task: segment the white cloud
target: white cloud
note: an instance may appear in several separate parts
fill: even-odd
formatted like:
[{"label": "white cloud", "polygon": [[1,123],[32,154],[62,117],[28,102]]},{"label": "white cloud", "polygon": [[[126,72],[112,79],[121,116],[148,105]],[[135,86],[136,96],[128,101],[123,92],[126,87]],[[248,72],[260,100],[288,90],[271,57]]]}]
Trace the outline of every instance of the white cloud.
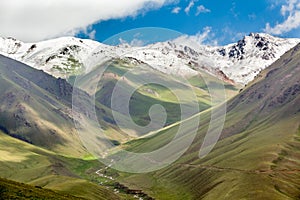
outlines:
[{"label": "white cloud", "polygon": [[214,46],[218,45],[218,41],[215,39],[215,35],[216,34],[212,33],[212,28],[210,27],[204,27],[202,31],[197,33],[196,35],[190,35],[192,36],[186,35],[182,36],[176,39],[175,38],[175,42],[189,46],[196,49],[200,46],[198,45],[210,45]]},{"label": "white cloud", "polygon": [[194,0],[191,0],[188,5],[184,10],[186,14],[190,14],[189,13],[191,9],[195,4]]},{"label": "white cloud", "polygon": [[86,36],[90,39],[94,40],[96,35],[96,30],[92,29],[92,26],[88,26],[81,30],[74,30],[69,32],[64,35],[69,36],[73,36],[78,33],[82,34]]},{"label": "white cloud", "polygon": [[286,0],[266,0],[269,5],[268,5],[267,9],[269,10],[273,10],[278,8],[278,6],[282,6],[283,2],[284,4]]},{"label": "white cloud", "polygon": [[283,5],[281,8],[281,13],[284,17],[286,14],[287,13],[289,13],[294,11],[296,4],[298,0],[289,0],[288,5]]},{"label": "white cloud", "polygon": [[97,30],[93,30],[89,33],[88,34],[89,38],[91,39],[95,39],[96,31]]},{"label": "white cloud", "polygon": [[199,44],[204,44],[205,40],[206,42],[209,37],[212,29],[211,27],[205,27],[202,32],[198,32],[196,35],[192,36],[190,36],[190,39],[193,40]]},{"label": "white cloud", "polygon": [[137,38],[133,39],[130,43],[130,46],[139,47],[146,45],[144,44],[146,43],[142,40],[136,39]]},{"label": "white cloud", "polygon": [[124,44],[134,47],[141,47],[146,45],[146,41],[135,38],[133,38],[129,43],[128,41],[123,39],[124,38],[119,38],[120,45],[121,44],[125,45]]},{"label": "white cloud", "polygon": [[266,32],[271,34],[280,35],[284,33],[286,33],[290,31],[299,27],[300,27],[300,12],[298,11],[293,14],[288,16],[288,17],[285,21],[280,24],[278,24],[273,27],[271,27],[270,23],[267,23],[265,29]]},{"label": "white cloud", "polygon": [[267,23],[265,28],[264,31],[271,34],[280,35],[284,33],[290,32],[291,30],[296,29],[300,27],[300,13],[299,0],[287,0],[286,5],[282,5],[281,10],[281,15],[286,18],[285,19],[283,22],[279,23],[278,23],[273,27],[269,24],[271,23]]},{"label": "white cloud", "polygon": [[182,7],[175,7],[174,9],[173,7],[172,13],[177,14],[180,12],[181,8]]},{"label": "white cloud", "polygon": [[159,8],[165,4],[173,2],[170,0],[122,0],[122,2],[113,0],[87,0],[83,1],[71,0],[0,0],[0,11],[1,15],[0,20],[0,32],[1,36],[11,36],[26,41],[37,41],[64,35],[72,35],[85,30],[91,25],[99,21],[111,19],[122,18],[129,16],[135,16],[140,12]]},{"label": "white cloud", "polygon": [[211,12],[211,10],[202,5],[198,6],[197,9],[196,16],[197,16],[201,13],[207,13]]}]

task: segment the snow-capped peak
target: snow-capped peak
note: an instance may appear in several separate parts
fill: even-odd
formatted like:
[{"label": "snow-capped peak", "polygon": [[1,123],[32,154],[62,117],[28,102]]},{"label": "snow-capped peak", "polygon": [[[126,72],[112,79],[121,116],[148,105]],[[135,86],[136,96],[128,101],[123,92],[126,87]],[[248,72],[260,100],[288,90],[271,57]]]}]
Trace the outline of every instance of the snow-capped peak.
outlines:
[{"label": "snow-capped peak", "polygon": [[229,79],[237,83],[248,84],[260,71],[268,66],[278,59],[287,51],[297,45],[300,41],[300,39],[292,38],[294,39],[285,39],[276,37],[263,33],[250,33],[249,35],[244,37],[236,43],[231,44],[224,46],[215,46],[215,47],[196,44],[187,37],[182,37],[173,41],[173,45],[177,51],[185,57],[185,59],[190,59],[194,69],[203,69],[207,71],[211,71],[212,73],[221,72]]},{"label": "snow-capped peak", "polygon": [[79,73],[83,73],[90,70],[91,62],[98,61],[102,58],[112,58],[131,59],[141,63],[145,63],[164,73],[185,76],[192,76],[197,74],[197,71],[206,71],[224,80],[232,82],[245,84],[252,80],[260,71],[271,64],[287,51],[300,42],[300,39],[285,39],[274,37],[270,35],[262,33],[251,33],[235,43],[224,46],[207,46],[197,44],[187,36],[183,36],[172,41],[162,42],[152,44],[142,47],[134,47],[121,45],[117,46],[108,46],[92,40],[69,37],[64,37],[36,43],[24,43],[12,38],[0,38],[0,54],[7,56],[58,77],[66,78],[70,75],[75,75]]},{"label": "snow-capped peak", "polygon": [[99,43],[91,40],[80,39],[72,37],[64,37],[35,43],[24,43],[12,38],[0,38],[0,52],[4,55],[24,63],[35,68],[43,70],[48,73],[53,75],[57,77],[61,77],[65,78],[69,74],[78,72],[82,70],[83,62],[93,49],[99,46]]}]

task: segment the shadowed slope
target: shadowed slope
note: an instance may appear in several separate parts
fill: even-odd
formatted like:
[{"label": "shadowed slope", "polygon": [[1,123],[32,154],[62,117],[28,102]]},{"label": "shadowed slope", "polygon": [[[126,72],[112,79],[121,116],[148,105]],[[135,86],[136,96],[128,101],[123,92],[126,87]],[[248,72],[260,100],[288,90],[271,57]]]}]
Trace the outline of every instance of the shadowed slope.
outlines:
[{"label": "shadowed slope", "polygon": [[79,155],[86,154],[78,138],[74,133],[73,123],[71,115],[71,104],[72,86],[62,79],[56,79],[49,75],[41,71],[36,70],[8,58],[0,56],[0,100],[1,104],[0,109],[0,127],[5,133],[24,141],[62,153],[73,155]]}]

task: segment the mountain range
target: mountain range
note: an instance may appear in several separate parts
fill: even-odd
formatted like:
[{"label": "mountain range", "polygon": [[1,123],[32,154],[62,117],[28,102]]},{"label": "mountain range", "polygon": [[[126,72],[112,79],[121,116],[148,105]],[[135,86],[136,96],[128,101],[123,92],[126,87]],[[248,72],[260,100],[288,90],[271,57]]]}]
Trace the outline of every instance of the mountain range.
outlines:
[{"label": "mountain range", "polygon": [[[300,39],[284,39],[261,33],[251,33],[236,43],[223,46],[212,46],[196,45],[187,35],[173,40],[140,47],[133,47],[127,44],[111,46],[89,40],[67,37],[35,43],[24,43],[12,38],[0,38],[0,119],[0,197],[20,199],[32,198],[39,199],[77,199],[271,199],[297,199],[300,195],[299,183],[300,177],[300,76]],[[198,130],[194,141],[184,154],[174,163],[160,170],[143,174],[135,174],[117,171],[102,164],[85,147],[79,137],[78,128],[83,136],[100,130],[87,130],[85,124],[99,123],[105,136],[116,146],[107,157],[116,155],[120,150],[142,153],[154,151],[170,142],[181,124],[186,124],[183,132],[186,136],[193,130]],[[205,158],[199,158],[199,151],[209,128],[213,112],[221,112],[224,101],[212,102],[210,93],[221,94],[219,85],[224,85],[227,108],[225,123],[218,142],[211,152]],[[153,122],[154,130],[143,132],[134,126],[119,127],[115,119],[115,113],[127,122],[132,119],[137,125],[144,126],[152,122],[149,111],[156,104],[162,105],[166,111],[166,124],[161,128],[159,122]],[[125,96],[134,89],[128,105],[130,116],[112,105],[113,91],[120,79],[124,82],[118,98],[121,102],[125,102]],[[139,85],[146,77],[169,84],[186,97],[182,103],[170,89],[154,84]],[[95,98],[96,119],[87,111],[93,97]],[[180,119],[180,105],[186,106],[189,114]],[[74,92],[81,95],[76,104],[76,113],[72,107]],[[191,97],[184,81],[179,77],[184,77],[190,84],[189,88],[194,92],[195,98]],[[107,67],[98,83],[97,71]],[[85,87],[85,83],[95,83],[96,88]],[[141,69],[136,73],[126,76],[132,69]],[[194,118],[201,118],[200,124],[194,124]],[[105,147],[106,143],[98,137],[99,144]],[[12,181],[25,183],[30,185],[17,183]],[[194,103],[198,109],[194,110]]]},{"label": "mountain range", "polygon": [[90,71],[97,61],[107,59],[114,59],[118,58],[128,60],[134,63],[145,63],[157,70],[166,74],[171,74],[181,76],[191,76],[196,75],[198,71],[205,71],[221,79],[231,83],[244,85],[253,80],[257,74],[271,64],[287,51],[300,42],[300,39],[285,39],[274,37],[270,35],[262,33],[251,33],[235,43],[224,46],[208,46],[197,44],[187,36],[182,36],[171,41],[156,43],[141,47],[132,47],[128,44],[124,44],[117,46],[111,46],[99,43],[91,40],[68,37],[51,40],[35,43],[24,43],[13,38],[0,38],[0,53],[4,55],[24,63],[35,68],[40,69],[56,77],[67,78],[70,76]]}]

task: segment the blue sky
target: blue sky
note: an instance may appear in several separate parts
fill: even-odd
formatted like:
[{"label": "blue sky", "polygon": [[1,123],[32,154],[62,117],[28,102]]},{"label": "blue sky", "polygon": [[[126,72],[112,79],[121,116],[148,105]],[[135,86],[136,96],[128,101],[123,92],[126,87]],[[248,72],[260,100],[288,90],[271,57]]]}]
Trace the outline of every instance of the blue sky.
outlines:
[{"label": "blue sky", "polygon": [[[290,11],[291,13],[282,14],[282,8],[289,5],[289,1],[256,0],[252,1],[240,0],[241,1],[229,0],[218,1],[208,0],[188,1],[184,0],[176,3],[172,3],[155,10],[140,13],[133,17],[131,16],[120,19],[114,19],[100,22],[89,27],[89,31],[95,31],[94,39],[103,42],[108,38],[116,34],[129,29],[144,27],[161,27],[171,29],[189,35],[203,34],[208,28],[210,32],[203,43],[210,44],[217,44],[222,45],[237,41],[251,32],[266,32],[266,24],[270,24],[271,28],[277,24],[282,23],[295,11]],[[274,30],[271,34],[277,35],[283,37],[300,37],[300,29],[297,27],[289,31],[278,34],[274,34]],[[148,40],[140,35],[127,38],[128,42],[133,39]],[[82,37],[89,37],[83,33],[76,35]],[[297,10],[297,1],[296,1],[294,10]]]},{"label": "blue sky", "polygon": [[13,37],[26,42],[33,42],[65,36],[74,36],[93,39],[102,42],[116,34],[132,29],[146,27],[160,27],[165,29],[155,31],[148,29],[148,33],[141,29],[117,36],[108,42],[114,44],[125,40],[129,43],[135,45],[140,45],[161,40],[171,39],[179,35],[165,30],[169,29],[197,37],[199,42],[212,45],[222,45],[235,42],[251,32],[265,32],[282,37],[300,37],[300,0],[225,0],[221,1],[213,0],[104,0],[86,0],[82,1],[66,0],[0,0],[0,36],[9,37]]}]

